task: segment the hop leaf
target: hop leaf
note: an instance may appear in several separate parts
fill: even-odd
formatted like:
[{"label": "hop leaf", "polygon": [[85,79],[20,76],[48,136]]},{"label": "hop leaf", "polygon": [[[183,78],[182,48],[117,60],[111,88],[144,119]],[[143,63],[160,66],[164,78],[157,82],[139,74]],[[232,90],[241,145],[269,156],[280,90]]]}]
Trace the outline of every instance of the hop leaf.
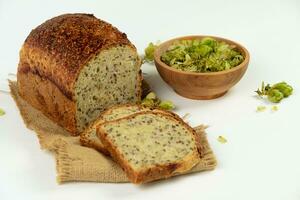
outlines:
[{"label": "hop leaf", "polygon": [[262,112],[266,110],[266,107],[264,106],[258,106],[256,110],[256,112]]},{"label": "hop leaf", "polygon": [[223,144],[227,143],[227,139],[223,136],[218,136],[217,140],[221,143]]},{"label": "hop leaf", "polygon": [[5,115],[5,111],[4,110],[0,108],[0,116],[1,116]]}]

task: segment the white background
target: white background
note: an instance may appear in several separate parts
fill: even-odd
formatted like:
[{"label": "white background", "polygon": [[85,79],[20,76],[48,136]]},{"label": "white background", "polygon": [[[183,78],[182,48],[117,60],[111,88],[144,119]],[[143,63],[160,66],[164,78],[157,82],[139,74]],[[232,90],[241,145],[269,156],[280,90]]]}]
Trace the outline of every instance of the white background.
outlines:
[{"label": "white background", "polygon": [[[190,113],[189,121],[192,126],[201,123],[211,125],[207,131],[209,141],[218,159],[218,167],[213,171],[178,177],[165,181],[143,186],[128,184],[72,183],[58,185],[55,178],[56,174],[54,158],[50,153],[40,150],[37,138],[32,131],[26,129],[12,98],[6,94],[0,93],[0,107],[6,111],[6,115],[0,118],[0,199],[146,199],[245,199],[300,200],[300,130],[299,126],[300,104],[300,1],[293,0],[281,1],[196,1],[174,1],[151,0],[121,1],[88,1],[62,0],[54,1],[26,0],[22,1],[0,0],[0,88],[7,90],[7,73],[16,73],[19,49],[26,37],[32,29],[47,19],[63,13],[76,12],[94,13],[98,17],[111,23],[127,34],[129,38],[136,46],[141,54],[148,43],[159,40],[163,41],[174,37],[195,34],[215,35],[231,39],[241,43],[248,49],[251,55],[249,68],[242,80],[223,97],[215,100],[197,101],[183,98],[174,93],[161,79],[153,65],[145,64],[142,69],[148,73],[147,79],[161,98],[173,100],[176,105],[178,114]],[[263,80],[272,83],[284,80],[294,87],[294,94],[279,104],[279,112],[270,112],[271,105],[254,97],[254,92]],[[228,139],[228,144],[220,144],[216,139],[221,134]],[[267,111],[260,113],[255,112],[258,105],[267,105]]]}]

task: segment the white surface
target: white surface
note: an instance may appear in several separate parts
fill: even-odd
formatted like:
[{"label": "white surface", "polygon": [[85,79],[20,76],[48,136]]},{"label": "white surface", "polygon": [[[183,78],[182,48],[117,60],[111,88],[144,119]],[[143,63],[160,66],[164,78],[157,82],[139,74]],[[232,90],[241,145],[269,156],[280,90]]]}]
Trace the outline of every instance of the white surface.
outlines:
[{"label": "white surface", "polygon": [[[299,127],[300,95],[300,61],[299,57],[300,47],[299,37],[300,33],[300,1],[207,1],[161,1],[157,0],[139,1],[72,1],[48,1],[30,0],[22,1],[0,0],[0,89],[7,88],[6,78],[9,72],[16,72],[18,60],[18,51],[30,30],[49,18],[67,12],[83,12],[92,13],[118,27],[121,31],[125,32],[141,53],[148,42],[169,39],[173,37],[191,34],[210,34],[228,38],[242,43],[250,51],[251,59],[248,71],[240,82],[222,98],[208,101],[194,101],[183,98],[174,93],[161,79],[152,65],[145,64],[142,69],[149,74],[147,78],[160,97],[174,101],[178,108],[176,112],[180,114],[190,113],[189,122],[193,125],[204,123],[209,125],[208,138],[219,162],[217,168],[213,171],[184,176],[145,186],[137,186],[130,184],[72,183],[57,185],[54,158],[50,153],[40,150],[37,138],[30,130],[26,129],[12,98],[4,94],[0,94],[0,106],[8,113],[0,118],[0,199],[92,199],[188,199],[266,199],[279,200],[283,199],[300,200],[300,131]],[[255,113],[256,106],[267,104],[253,97],[254,91],[263,80],[272,83],[284,80],[294,86],[294,94],[279,104],[279,111],[272,113],[268,104],[268,111],[261,113]],[[228,144],[220,144],[216,139],[221,134],[228,139]]]}]

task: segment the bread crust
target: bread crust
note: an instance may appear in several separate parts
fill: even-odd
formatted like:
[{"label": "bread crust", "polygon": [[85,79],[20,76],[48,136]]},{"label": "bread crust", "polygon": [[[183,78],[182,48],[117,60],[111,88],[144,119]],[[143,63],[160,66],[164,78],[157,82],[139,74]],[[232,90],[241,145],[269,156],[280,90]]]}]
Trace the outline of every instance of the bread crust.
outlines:
[{"label": "bread crust", "polygon": [[[107,156],[111,156],[110,155],[109,151],[105,148],[103,144],[98,137],[96,139],[98,140],[93,140],[90,135],[91,133],[91,129],[93,129],[95,125],[96,124],[92,124],[92,126],[91,126],[85,130],[85,131],[80,134],[80,141],[81,145],[92,148],[102,153]],[[101,123],[100,121],[99,123]]]},{"label": "bread crust", "polygon": [[[193,153],[186,157],[183,162],[177,163],[172,163],[161,165],[157,165],[143,170],[137,171],[134,170],[127,161],[122,155],[118,149],[109,138],[103,129],[100,124],[97,128],[97,135],[101,140],[104,146],[110,153],[113,159],[120,165],[127,175],[128,179],[133,183],[138,184],[150,182],[155,180],[167,178],[175,175],[189,170],[199,162],[200,160],[198,149],[195,149]],[[170,119],[175,120],[179,123],[187,128],[191,132],[196,142],[196,135],[195,130],[191,128],[191,127],[181,120],[179,120],[167,114],[161,113],[154,113],[150,111],[146,111],[130,115],[130,116],[113,121],[104,123],[102,125],[110,123],[117,123],[122,120],[127,119],[133,118],[138,115],[147,114],[160,115]]]},{"label": "bread crust", "polygon": [[141,88],[142,92],[141,99],[143,99],[152,91],[151,88],[151,87],[148,83],[144,78],[145,77],[141,76],[142,78]]},{"label": "bread crust", "polygon": [[43,112],[46,116],[54,121],[56,121],[59,125],[63,127],[73,135],[77,135],[75,123],[75,103],[69,99],[53,84],[49,80],[39,76],[40,75],[30,72],[26,73],[17,73],[18,85],[18,89],[19,95],[31,105],[37,109]]},{"label": "bread crust", "polygon": [[[22,98],[41,111],[47,116],[70,132],[73,136],[79,134],[76,123],[76,106],[74,94],[74,87],[81,69],[95,56],[101,51],[114,46],[128,46],[136,53],[136,49],[127,38],[126,34],[121,32],[110,24],[98,19],[90,14],[64,14],[48,20],[31,31],[29,35],[26,39],[20,51],[20,58],[17,75],[18,79],[18,89]],[[139,101],[141,96],[141,82],[142,78],[140,73],[137,79],[137,85],[138,89],[137,94]],[[47,108],[40,102],[43,97],[46,102]],[[59,105],[49,100],[55,100],[63,104]],[[30,81],[32,85],[25,83]],[[48,86],[42,86],[45,82]],[[42,98],[39,94],[43,94]],[[66,110],[59,110],[63,108]]]}]

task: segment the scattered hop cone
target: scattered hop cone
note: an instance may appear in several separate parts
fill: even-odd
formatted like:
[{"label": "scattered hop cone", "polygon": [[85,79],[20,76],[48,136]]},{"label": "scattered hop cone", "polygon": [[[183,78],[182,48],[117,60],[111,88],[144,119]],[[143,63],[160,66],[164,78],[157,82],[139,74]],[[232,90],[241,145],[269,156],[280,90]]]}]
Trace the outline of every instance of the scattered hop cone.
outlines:
[{"label": "scattered hop cone", "polygon": [[152,108],[158,107],[165,110],[171,110],[175,108],[174,104],[170,101],[167,100],[161,101],[154,92],[150,92],[150,93],[146,95],[146,97],[142,100],[141,105]]},{"label": "scattered hop cone", "polygon": [[155,107],[155,103],[153,99],[146,99],[146,98],[142,100],[141,105],[148,107]]},{"label": "scattered hop cone", "polygon": [[166,100],[162,101],[161,101],[159,105],[159,108],[166,110],[171,110],[175,108],[174,104],[173,103],[173,102]]},{"label": "scattered hop cone", "polygon": [[278,103],[279,102],[284,98],[284,94],[277,89],[273,89],[269,91],[268,94],[268,100],[274,103]]},{"label": "scattered hop cone", "polygon": [[150,92],[150,93],[146,95],[145,99],[153,99],[153,100],[157,98],[157,96],[154,92]]},{"label": "scattered hop cone", "polygon": [[285,97],[287,97],[291,95],[293,91],[293,88],[285,82],[282,82],[275,84],[271,87],[271,91],[272,89],[276,89],[280,91],[284,96]]}]

